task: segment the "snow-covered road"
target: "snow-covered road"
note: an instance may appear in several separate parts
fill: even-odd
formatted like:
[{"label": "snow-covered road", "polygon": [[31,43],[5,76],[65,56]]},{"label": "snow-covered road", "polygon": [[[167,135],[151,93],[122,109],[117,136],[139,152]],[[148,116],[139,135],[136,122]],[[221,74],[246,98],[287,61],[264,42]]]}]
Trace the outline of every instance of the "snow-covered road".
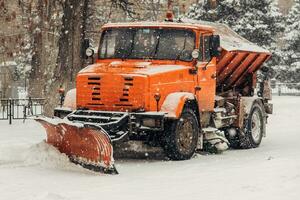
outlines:
[{"label": "snow-covered road", "polygon": [[9,126],[7,121],[0,121],[0,200],[21,199],[32,200],[39,199],[43,200],[88,199],[137,199],[141,200],[148,199],[226,199],[230,200],[239,199],[248,200],[246,199],[298,200],[300,195],[300,97],[274,97],[274,104],[275,112],[270,118],[267,131],[267,138],[263,139],[262,145],[258,149],[244,150],[229,150],[220,155],[197,155],[192,160],[176,162],[157,159],[147,160],[139,160],[133,159],[116,161],[120,175],[101,175],[89,171],[68,162],[66,157],[57,153],[57,151],[42,142],[45,137],[44,129],[36,123],[31,121],[21,122],[13,121],[14,125]]}]

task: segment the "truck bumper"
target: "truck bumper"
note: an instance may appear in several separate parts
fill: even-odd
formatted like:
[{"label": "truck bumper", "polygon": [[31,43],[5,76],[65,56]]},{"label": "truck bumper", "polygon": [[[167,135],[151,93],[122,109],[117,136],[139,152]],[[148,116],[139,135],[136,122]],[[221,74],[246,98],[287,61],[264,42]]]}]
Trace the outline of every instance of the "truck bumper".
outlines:
[{"label": "truck bumper", "polygon": [[100,126],[108,133],[110,137],[113,142],[120,140],[126,136],[138,136],[147,132],[158,132],[164,130],[164,125],[165,117],[167,113],[163,112],[143,112],[139,113],[119,112],[84,110],[76,110],[70,113],[62,108],[55,110],[55,116],[60,117],[66,115],[67,119],[74,122],[93,124]]}]

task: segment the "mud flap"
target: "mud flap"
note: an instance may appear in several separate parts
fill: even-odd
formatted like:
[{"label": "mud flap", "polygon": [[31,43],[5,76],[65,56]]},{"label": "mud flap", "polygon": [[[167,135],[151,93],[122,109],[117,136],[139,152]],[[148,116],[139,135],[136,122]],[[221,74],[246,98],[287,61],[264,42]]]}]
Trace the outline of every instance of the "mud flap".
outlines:
[{"label": "mud flap", "polygon": [[118,173],[114,165],[113,153],[113,149],[110,138],[106,131],[99,126],[93,124],[73,123],[74,122],[59,119],[41,118],[34,119],[41,124],[46,129],[47,137],[46,142],[52,145],[58,149],[61,153],[65,153],[70,159],[71,161],[84,167],[85,168],[95,171],[110,174],[118,174]]}]

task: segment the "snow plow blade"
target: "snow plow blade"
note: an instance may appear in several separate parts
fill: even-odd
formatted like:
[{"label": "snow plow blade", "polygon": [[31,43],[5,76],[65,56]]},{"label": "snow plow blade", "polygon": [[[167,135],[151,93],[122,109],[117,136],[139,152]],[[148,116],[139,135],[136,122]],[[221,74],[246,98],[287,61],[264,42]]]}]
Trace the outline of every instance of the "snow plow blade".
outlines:
[{"label": "snow plow blade", "polygon": [[92,124],[75,123],[59,119],[41,118],[34,119],[41,124],[46,129],[47,137],[46,142],[52,145],[58,149],[61,153],[65,153],[70,159],[73,163],[78,164],[86,168],[94,171],[103,173],[108,174],[118,174],[118,173],[114,165],[113,154],[113,150],[110,138],[106,131],[99,126]]}]

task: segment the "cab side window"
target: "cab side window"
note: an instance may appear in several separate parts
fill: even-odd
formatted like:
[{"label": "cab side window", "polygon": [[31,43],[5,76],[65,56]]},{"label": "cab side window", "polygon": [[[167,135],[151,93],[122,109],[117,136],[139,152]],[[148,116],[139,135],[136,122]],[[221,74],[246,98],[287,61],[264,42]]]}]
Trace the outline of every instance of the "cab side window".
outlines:
[{"label": "cab side window", "polygon": [[203,42],[204,54],[204,61],[207,62],[211,60],[210,49],[209,50],[210,46],[210,37],[209,35],[205,35],[203,38]]},{"label": "cab side window", "polygon": [[203,37],[204,36],[200,35],[200,39],[199,42],[200,40],[199,44],[200,42],[199,47],[199,55],[198,59],[201,63],[203,60]]}]

